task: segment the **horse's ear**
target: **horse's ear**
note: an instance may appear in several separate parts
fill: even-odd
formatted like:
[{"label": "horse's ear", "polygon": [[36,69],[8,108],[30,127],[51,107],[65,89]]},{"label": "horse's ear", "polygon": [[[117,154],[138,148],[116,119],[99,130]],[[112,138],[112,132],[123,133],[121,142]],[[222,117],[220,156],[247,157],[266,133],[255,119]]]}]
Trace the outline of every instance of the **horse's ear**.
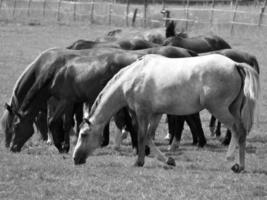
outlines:
[{"label": "horse's ear", "polygon": [[17,117],[21,119],[22,118],[22,114],[12,108],[12,106],[7,103],[5,103],[4,106],[8,111],[8,112],[13,114],[17,116]]},{"label": "horse's ear", "polygon": [[13,113],[13,111],[11,107],[12,106],[7,103],[4,104],[5,109],[9,110],[8,111],[8,112]]}]

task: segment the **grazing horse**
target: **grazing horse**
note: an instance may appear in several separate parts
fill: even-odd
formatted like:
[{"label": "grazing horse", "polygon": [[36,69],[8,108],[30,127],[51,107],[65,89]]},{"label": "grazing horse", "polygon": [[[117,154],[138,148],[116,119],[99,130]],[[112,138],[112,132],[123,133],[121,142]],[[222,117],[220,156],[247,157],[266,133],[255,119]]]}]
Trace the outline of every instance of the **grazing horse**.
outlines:
[{"label": "grazing horse", "polygon": [[102,132],[105,125],[110,118],[121,108],[127,106],[130,108],[138,123],[138,158],[135,164],[137,166],[143,166],[145,155],[145,145],[148,144],[151,150],[155,152],[157,159],[170,165],[175,165],[174,159],[165,157],[155,145],[151,138],[151,131],[157,127],[162,114],[167,113],[177,115],[187,115],[206,109],[216,116],[219,120],[232,130],[233,136],[227,154],[227,158],[232,158],[237,142],[239,146],[239,164],[235,164],[231,169],[235,172],[241,172],[245,167],[245,149],[246,137],[252,127],[255,104],[259,94],[259,78],[257,72],[246,64],[241,63],[237,63],[226,57],[217,54],[198,57],[173,59],[157,55],[147,55],[117,73],[108,83],[98,96],[93,105],[88,118],[85,118],[81,126],[78,140],[73,153],[74,164],[81,164],[86,162],[86,158],[99,146],[102,140]]},{"label": "grazing horse", "polygon": [[[60,150],[63,148],[61,142],[56,140],[57,130],[59,126],[57,122],[64,113],[65,115],[64,130],[69,130],[72,124],[74,104],[81,103],[88,101],[92,105],[95,99],[101,90],[112,77],[117,72],[122,68],[130,64],[140,57],[144,55],[152,53],[172,57],[188,57],[192,56],[192,52],[181,48],[171,47],[158,47],[136,51],[126,51],[119,49],[98,48],[90,50],[83,50],[79,51],[64,49],[55,49],[47,51],[37,58],[29,69],[26,69],[25,74],[31,73],[33,77],[31,81],[28,76],[19,82],[25,83],[24,97],[20,99],[18,106],[11,105],[13,115],[16,116],[16,124],[12,119],[11,124],[14,129],[12,140],[11,151],[20,151],[24,143],[30,138],[33,133],[32,127],[33,119],[41,108],[42,103],[46,105],[47,100],[52,96],[56,98],[59,102],[52,117],[49,121],[49,127],[51,128],[55,146]],[[45,60],[49,58],[49,62]],[[46,61],[43,64],[42,60]],[[49,54],[53,59],[48,56]]]},{"label": "grazing horse", "polygon": [[[227,49],[223,50],[214,52],[228,57],[237,62],[244,63],[246,63],[256,70],[259,74],[260,72],[259,66],[255,56],[250,54],[249,53],[234,49]],[[221,129],[221,124],[218,120],[217,126],[215,131],[215,126],[216,118],[213,116],[212,115],[210,121],[209,125],[211,133],[213,134],[215,133],[218,138],[221,134],[220,127]],[[222,144],[227,145],[230,143],[231,137],[231,132],[228,128],[226,134],[226,135],[222,143]]]},{"label": "grazing horse", "polygon": [[[57,72],[60,68],[65,66],[65,63],[75,57],[80,56],[93,56],[100,51],[93,51],[87,50],[77,51],[61,49],[48,49],[40,54],[24,71],[19,78],[16,83],[13,90],[11,98],[9,102],[5,104],[5,109],[1,119],[2,130],[4,131],[5,135],[5,141],[6,147],[10,147],[10,150],[15,152],[20,150],[23,145],[31,136],[34,132],[33,124],[40,112],[46,111],[47,107],[47,103],[45,102],[41,104],[42,97],[38,97],[41,99],[36,99],[31,106],[32,108],[31,112],[32,114],[22,119],[18,111],[20,108],[28,91],[37,83],[47,84],[43,82],[44,78],[50,77]],[[55,146],[60,150],[58,151],[63,151],[61,143],[64,141],[59,141],[55,136],[54,141]],[[54,122],[54,127],[49,128],[55,132],[63,129]],[[20,125],[24,129],[16,135],[16,129],[20,130]],[[101,52],[109,52],[109,49],[102,49]]]}]

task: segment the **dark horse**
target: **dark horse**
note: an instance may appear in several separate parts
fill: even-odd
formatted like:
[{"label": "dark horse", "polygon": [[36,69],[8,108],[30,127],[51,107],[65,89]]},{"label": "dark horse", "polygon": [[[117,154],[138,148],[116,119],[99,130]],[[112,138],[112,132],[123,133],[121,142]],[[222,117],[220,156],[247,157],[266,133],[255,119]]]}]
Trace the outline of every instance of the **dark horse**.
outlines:
[{"label": "dark horse", "polygon": [[[10,105],[7,106],[8,110],[4,114],[2,122],[6,131],[6,138],[13,138],[10,147],[11,151],[20,151],[25,142],[33,135],[33,120],[38,112],[51,96],[56,97],[59,101],[55,112],[49,121],[49,127],[54,130],[53,135],[57,135],[57,120],[65,113],[64,130],[71,128],[65,126],[71,126],[71,122],[73,115],[73,110],[74,104],[86,101],[93,103],[96,97],[107,82],[114,74],[122,68],[130,64],[143,55],[151,53],[163,55],[169,57],[187,57],[192,56],[192,52],[184,49],[172,47],[158,47],[156,48],[125,52],[124,50],[111,48],[97,48],[90,50],[83,50],[79,51],[63,49],[52,49],[44,52],[26,69],[15,86],[14,92],[12,96]],[[62,148],[60,143],[56,142],[56,137],[53,136],[54,142],[58,149]]]},{"label": "dark horse", "polygon": [[231,47],[225,40],[220,37],[216,35],[214,35],[202,36],[204,35],[192,37],[188,37],[183,33],[182,33],[175,36],[167,38],[162,45],[167,46],[173,46],[180,47],[194,51],[197,53],[203,53],[217,50],[226,49],[230,49]]}]

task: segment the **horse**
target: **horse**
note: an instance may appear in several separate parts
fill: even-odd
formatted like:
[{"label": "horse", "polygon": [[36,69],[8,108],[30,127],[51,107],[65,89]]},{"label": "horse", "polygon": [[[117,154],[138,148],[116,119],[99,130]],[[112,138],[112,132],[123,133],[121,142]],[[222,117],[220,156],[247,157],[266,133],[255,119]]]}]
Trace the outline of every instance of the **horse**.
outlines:
[{"label": "horse", "polygon": [[[49,76],[56,73],[60,68],[65,66],[65,62],[77,56],[88,56],[89,54],[93,56],[96,55],[94,51],[85,50],[81,51],[77,51],[53,49],[48,49],[41,53],[33,62],[29,64],[21,75],[16,82],[9,102],[5,104],[5,109],[1,119],[2,130],[4,131],[5,135],[5,141],[6,147],[10,148],[10,150],[15,152],[20,150],[23,145],[34,132],[33,125],[39,113],[47,110],[47,103],[40,104],[40,100],[36,102],[32,106],[32,115],[27,117],[23,121],[24,132],[28,133],[25,136],[22,134],[17,135],[15,140],[14,135],[14,130],[16,133],[16,124],[22,124],[18,122],[21,116],[18,111],[27,93],[37,81],[42,81],[41,77]],[[56,147],[62,152],[61,142],[63,141],[58,141],[57,138],[53,138]],[[50,128],[62,130],[62,128],[56,125]],[[103,49],[102,51],[109,51],[107,48],[107,50]],[[38,109],[34,108],[38,107]]]},{"label": "horse", "polygon": [[[231,59],[236,62],[245,63],[246,63],[254,69],[259,73],[259,66],[256,57],[248,53],[239,50],[233,49],[225,49],[223,50],[211,52],[213,53],[220,54],[225,56]],[[181,137],[183,128],[184,121],[181,117],[177,116],[172,116],[169,123],[170,141],[168,142],[172,145],[168,148],[173,151],[179,147]],[[201,126],[199,113],[189,117],[188,115],[187,119],[187,123],[188,123],[192,133],[193,141],[197,141],[199,135],[197,131],[199,129],[200,132],[202,132],[202,128]],[[218,120],[218,122],[216,130],[215,129],[215,125],[216,119],[212,114],[210,121],[209,126],[212,136],[215,133],[218,138],[221,134],[220,130],[221,124]],[[231,132],[228,128],[226,134],[226,135],[222,142],[222,144],[227,145],[230,143],[231,137]],[[196,131],[192,130],[195,127]],[[203,138],[202,140],[199,141],[203,141]]]},{"label": "horse", "polygon": [[197,53],[203,53],[211,51],[219,50],[224,49],[230,49],[231,47],[224,39],[216,35],[203,36],[203,35],[192,37],[185,37],[184,34],[178,34],[178,35],[171,37],[168,38],[164,41],[163,46],[167,46],[168,45],[173,46],[180,47],[194,51]]},{"label": "horse", "polygon": [[229,159],[233,157],[237,143],[239,147],[239,163],[234,164],[231,169],[238,174],[245,169],[245,149],[246,137],[252,128],[254,111],[256,102],[259,95],[259,77],[257,72],[248,65],[243,63],[238,63],[222,55],[216,54],[198,57],[182,58],[168,58],[158,55],[146,55],[132,64],[118,72],[107,84],[96,99],[88,116],[81,125],[80,130],[79,137],[73,153],[74,164],[82,164],[86,162],[86,158],[98,147],[102,139],[102,131],[106,122],[110,119],[113,114],[123,107],[128,106],[132,112],[138,124],[138,145],[139,151],[135,166],[143,166],[145,161],[145,153],[144,148],[147,143],[151,150],[155,152],[158,160],[170,165],[175,165],[175,159],[165,157],[155,145],[151,138],[151,131],[157,127],[162,114],[167,113],[177,115],[187,115],[206,109],[232,130],[233,136],[229,147],[226,156]]},{"label": "horse", "polygon": [[[155,53],[170,57],[182,57],[191,56],[192,52],[184,49],[173,47],[160,47],[136,51],[126,51],[119,49],[98,48],[90,50],[82,50],[78,51],[65,49],[54,49],[41,54],[23,74],[31,74],[32,78],[28,76],[23,76],[23,80],[18,81],[25,85],[25,90],[19,102],[19,106],[15,107],[13,103],[9,106],[12,108],[12,114],[16,121],[15,125],[11,119],[11,124],[14,129],[12,136],[12,144],[10,148],[11,151],[20,151],[24,143],[30,138],[33,133],[32,124],[37,112],[41,109],[40,105],[45,103],[52,96],[56,98],[59,102],[55,111],[49,122],[49,127],[53,130],[52,135],[57,135],[58,123],[56,123],[63,113],[65,114],[64,130],[69,130],[72,123],[73,107],[75,103],[81,103],[87,101],[93,103],[98,94],[112,76],[122,68],[130,64],[140,57],[150,53]],[[62,149],[62,144],[53,137],[55,145],[58,149]],[[50,55],[54,60],[47,61]],[[42,60],[46,61],[44,66]]]},{"label": "horse", "polygon": [[[227,49],[223,50],[214,52],[225,56],[237,62],[243,63],[247,63],[249,65],[259,73],[257,74],[260,74],[260,70],[258,62],[255,56],[243,51],[238,50],[234,49]],[[221,134],[220,127],[221,129],[221,123],[218,121],[216,129],[215,128],[216,118],[213,116],[211,116],[209,127],[212,134],[213,136],[214,132],[218,138]],[[222,144],[227,145],[229,145],[231,138],[231,132],[228,128],[226,134],[226,135],[223,141],[222,140]]]}]

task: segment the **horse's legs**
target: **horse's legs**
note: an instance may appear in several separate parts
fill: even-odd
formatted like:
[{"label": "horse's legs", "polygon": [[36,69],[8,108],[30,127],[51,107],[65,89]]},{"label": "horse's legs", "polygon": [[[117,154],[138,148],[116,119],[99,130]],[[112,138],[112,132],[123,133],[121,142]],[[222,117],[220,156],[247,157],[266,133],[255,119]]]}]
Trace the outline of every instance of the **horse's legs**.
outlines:
[{"label": "horse's legs", "polygon": [[165,163],[166,164],[175,166],[175,160],[172,158],[171,157],[167,158],[155,145],[152,139],[153,133],[156,129],[158,125],[161,118],[161,115],[153,115],[155,116],[151,117],[148,130],[148,144],[151,150],[158,160]]},{"label": "horse's legs", "polygon": [[216,130],[215,131],[216,137],[220,137],[221,135],[221,123],[218,119]]},{"label": "horse's legs", "polygon": [[187,123],[188,124],[192,134],[193,140],[193,145],[197,141],[199,147],[204,147],[205,143],[206,145],[206,140],[202,126],[199,112],[191,115],[185,116],[185,119]]},{"label": "horse's legs", "polygon": [[76,141],[78,137],[80,124],[82,123],[83,117],[83,103],[77,103],[79,104],[75,104],[74,107],[74,112],[76,123],[76,131],[75,135],[76,139]]},{"label": "horse's legs", "polygon": [[239,173],[245,169],[245,152],[246,140],[247,132],[242,123],[240,122],[236,123],[235,124],[233,127],[232,134],[233,132],[230,144],[228,148],[229,154],[230,158],[234,158],[234,154],[237,142],[238,142],[239,148],[239,164],[235,164],[231,169],[236,173]]},{"label": "horse's legs", "polygon": [[227,153],[226,155],[226,159],[229,161],[231,161],[235,159],[235,156],[234,155],[237,143],[237,140],[236,135],[238,134],[233,134],[235,135],[231,138],[230,143],[228,147]]},{"label": "horse's legs", "polygon": [[48,137],[48,133],[47,118],[47,111],[45,110],[40,110],[42,111],[38,112],[37,116],[35,117],[34,122],[38,131],[39,132],[40,132],[42,140],[47,141]]},{"label": "horse's legs", "polygon": [[145,155],[145,147],[147,138],[148,122],[149,122],[147,118],[146,114],[136,113],[136,117],[138,124],[138,157],[135,163],[135,166],[142,166],[144,165]]},{"label": "horse's legs", "polygon": [[230,129],[227,129],[227,130],[224,140],[222,142],[223,145],[229,145],[229,144],[231,140],[231,133]]},{"label": "horse's legs", "polygon": [[101,145],[101,147],[104,147],[108,145],[109,143],[109,134],[110,136],[109,127],[109,122],[105,125],[103,133],[103,141]]},{"label": "horse's legs", "polygon": [[[57,103],[55,111],[54,110],[53,114],[49,120],[48,124],[51,131],[54,143],[54,144],[55,145],[61,154],[63,151],[61,143],[63,139],[63,142],[64,140],[64,131],[62,127],[63,127],[62,119],[62,115],[63,115],[65,109],[68,105],[67,101],[63,100]],[[63,135],[63,138],[62,137]]]},{"label": "horse's legs", "polygon": [[[125,111],[126,108],[123,108],[120,110],[113,116],[115,124],[117,127],[115,138],[115,142],[114,147],[115,149],[119,149],[123,139],[122,136],[123,133],[122,132],[123,130],[126,131],[126,129],[130,129],[130,127],[128,127],[127,126],[127,116],[128,112],[127,110]],[[131,121],[130,123],[130,126],[132,125]]]},{"label": "horse's legs", "polygon": [[169,132],[171,135],[170,143],[170,147],[168,149],[171,151],[175,151],[179,146],[183,129],[184,125],[185,117],[183,116],[167,115],[168,119],[168,122]]},{"label": "horse's legs", "polygon": [[212,114],[211,116],[209,124],[209,128],[211,133],[211,136],[214,136],[215,132],[215,127],[216,119]]},{"label": "horse's legs", "polygon": [[75,125],[73,116],[74,114],[74,108],[73,104],[69,104],[68,107],[66,107],[64,114],[64,122],[63,126],[64,134],[64,140],[62,144],[62,150],[67,153],[69,151],[70,147],[70,131],[74,125],[74,123]]}]

